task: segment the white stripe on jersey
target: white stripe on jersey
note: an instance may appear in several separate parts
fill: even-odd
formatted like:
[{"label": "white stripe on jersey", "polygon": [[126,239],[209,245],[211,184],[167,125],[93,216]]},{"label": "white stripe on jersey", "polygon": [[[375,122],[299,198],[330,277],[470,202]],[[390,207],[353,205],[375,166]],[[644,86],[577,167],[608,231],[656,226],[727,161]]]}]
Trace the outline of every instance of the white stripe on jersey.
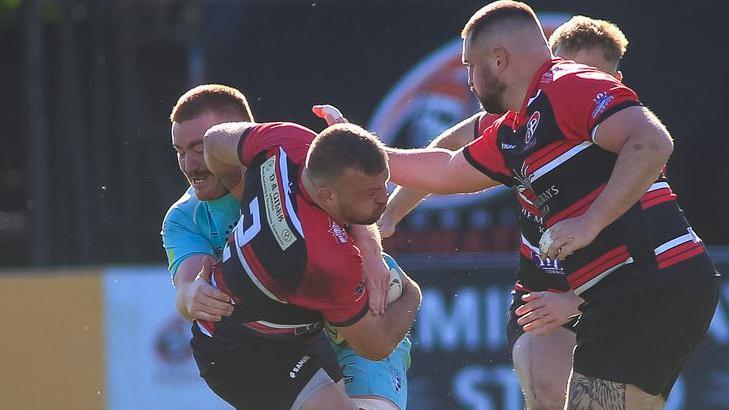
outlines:
[{"label": "white stripe on jersey", "polygon": [[528,100],[527,105],[527,107],[531,105],[531,103],[539,97],[542,91],[541,89],[538,89],[536,94]]},{"label": "white stripe on jersey", "polygon": [[195,322],[202,333],[209,337],[213,337],[213,335],[202,325],[201,325],[199,321],[195,321]]},{"label": "white stripe on jersey", "polygon": [[300,220],[294,211],[290,195],[292,191],[291,190],[290,183],[288,177],[287,160],[287,156],[283,148],[279,147],[280,153],[280,159],[279,163],[282,180],[286,195],[285,196],[285,205],[292,222],[303,239],[304,235]]},{"label": "white stripe on jersey", "polygon": [[626,265],[634,262],[633,257],[628,257],[628,258],[614,266],[599,274],[587,282],[580,286],[574,289],[574,293],[578,295],[585,291],[593,286],[606,276],[611,273],[620,268]]},{"label": "white stripe on jersey", "polygon": [[[248,264],[242,253],[241,246],[236,246],[237,255],[247,275],[260,291],[270,298],[281,303],[289,303],[278,298],[263,285],[257,278]],[[236,243],[238,243],[238,230],[235,231]]]},{"label": "white stripe on jersey", "polygon": [[278,324],[265,321],[261,320],[255,322],[265,326],[277,329],[293,329],[301,327],[311,326],[318,325],[319,322],[310,323],[302,324],[286,325],[288,324]]},{"label": "white stripe on jersey", "polygon": [[521,237],[522,241],[522,243],[530,249],[538,254],[540,253],[540,249],[537,247],[533,245],[522,235]]},{"label": "white stripe on jersey", "polygon": [[585,149],[593,145],[590,141],[585,141],[577,145],[541,167],[533,172],[531,174],[530,179],[531,183],[559,166]]},{"label": "white stripe on jersey", "polygon": [[669,184],[666,182],[659,182],[652,184],[646,192],[649,192],[664,188],[669,188]]},{"label": "white stripe on jersey", "polygon": [[598,128],[600,124],[597,124],[592,130],[590,134],[590,139],[593,143],[597,144],[597,142],[595,140],[596,133]]},{"label": "white stripe on jersey", "polygon": [[689,227],[688,233],[684,235],[675,238],[661,245],[654,250],[655,254],[658,255],[675,247],[690,241],[697,243],[702,241]]},{"label": "white stripe on jersey", "polygon": [[535,206],[533,202],[531,201],[525,196],[520,192],[518,190],[516,191],[520,198],[524,201],[530,205]]}]

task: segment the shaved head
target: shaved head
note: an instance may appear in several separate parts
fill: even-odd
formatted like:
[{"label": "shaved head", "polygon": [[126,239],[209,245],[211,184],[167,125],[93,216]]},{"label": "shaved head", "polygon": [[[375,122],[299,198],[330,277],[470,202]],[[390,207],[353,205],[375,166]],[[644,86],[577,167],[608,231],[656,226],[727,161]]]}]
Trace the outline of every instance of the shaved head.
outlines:
[{"label": "shaved head", "polygon": [[491,3],[481,8],[471,17],[462,30],[461,35],[464,40],[470,36],[472,41],[486,41],[491,42],[495,40],[502,42],[521,43],[529,44],[535,42],[541,46],[541,39],[546,44],[546,38],[543,33],[540,22],[532,9],[524,3],[513,1],[504,0]]},{"label": "shaved head", "polygon": [[551,58],[552,54],[540,23],[533,10],[526,4],[514,1],[496,1],[478,10],[469,20],[464,27],[461,34],[464,40],[462,59],[468,70],[469,84],[486,111],[499,114],[511,109],[518,109],[528,86],[534,73],[543,63]]}]

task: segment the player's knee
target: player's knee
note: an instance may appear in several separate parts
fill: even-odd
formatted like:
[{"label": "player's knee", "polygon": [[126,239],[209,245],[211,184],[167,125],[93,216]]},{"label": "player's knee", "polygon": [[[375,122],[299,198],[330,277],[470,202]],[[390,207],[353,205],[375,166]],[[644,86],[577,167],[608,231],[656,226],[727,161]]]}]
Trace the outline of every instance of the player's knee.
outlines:
[{"label": "player's knee", "polygon": [[530,385],[525,388],[525,393],[528,397],[528,406],[529,410],[563,410],[566,396],[566,386],[563,385],[547,378],[543,378],[540,380],[531,380]]}]

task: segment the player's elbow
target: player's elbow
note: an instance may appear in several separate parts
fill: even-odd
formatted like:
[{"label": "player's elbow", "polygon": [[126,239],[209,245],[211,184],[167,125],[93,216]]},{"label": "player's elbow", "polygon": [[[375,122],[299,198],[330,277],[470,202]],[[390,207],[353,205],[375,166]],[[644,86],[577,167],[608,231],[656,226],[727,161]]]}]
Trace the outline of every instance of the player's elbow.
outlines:
[{"label": "player's elbow", "polygon": [[222,124],[217,124],[208,129],[205,133],[203,140],[204,151],[209,154],[215,156],[218,152],[220,148],[227,136],[227,132],[222,126]]},{"label": "player's elbow", "polygon": [[670,156],[672,155],[674,147],[673,141],[670,135],[667,131],[664,131],[659,138],[656,139],[656,149],[659,154],[667,161]]}]

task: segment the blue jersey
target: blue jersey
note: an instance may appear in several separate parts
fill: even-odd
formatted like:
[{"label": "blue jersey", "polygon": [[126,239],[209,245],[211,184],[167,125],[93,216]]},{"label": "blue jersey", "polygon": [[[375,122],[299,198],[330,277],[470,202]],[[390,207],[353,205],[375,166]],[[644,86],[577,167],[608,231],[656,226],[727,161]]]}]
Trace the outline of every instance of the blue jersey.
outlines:
[{"label": "blue jersey", "polygon": [[195,195],[194,190],[191,186],[168,210],[163,221],[161,234],[168,261],[168,269],[173,277],[183,260],[195,254],[204,254],[213,255],[220,259],[228,237],[233,230],[240,216],[240,208],[236,199],[230,194],[211,201],[200,201]]}]

